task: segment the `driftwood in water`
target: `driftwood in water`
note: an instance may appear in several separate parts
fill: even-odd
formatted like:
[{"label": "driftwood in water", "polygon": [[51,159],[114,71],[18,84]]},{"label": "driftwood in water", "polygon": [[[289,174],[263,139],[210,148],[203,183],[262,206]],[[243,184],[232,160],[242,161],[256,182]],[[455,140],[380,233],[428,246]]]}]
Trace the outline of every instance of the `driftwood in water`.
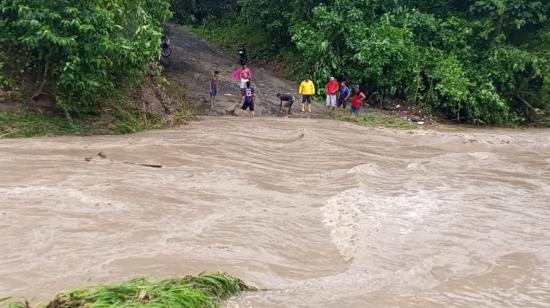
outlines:
[{"label": "driftwood in water", "polygon": [[[151,168],[156,168],[158,169],[163,168],[163,165],[153,164],[145,164],[126,161],[125,161],[121,163],[133,165],[146,167]],[[108,157],[105,153],[101,152],[100,151],[97,155],[102,159],[107,159],[110,161],[115,163],[116,161],[113,160],[109,158]],[[86,158],[85,156],[85,161],[89,162],[92,161],[92,157],[91,156],[87,156]]]}]

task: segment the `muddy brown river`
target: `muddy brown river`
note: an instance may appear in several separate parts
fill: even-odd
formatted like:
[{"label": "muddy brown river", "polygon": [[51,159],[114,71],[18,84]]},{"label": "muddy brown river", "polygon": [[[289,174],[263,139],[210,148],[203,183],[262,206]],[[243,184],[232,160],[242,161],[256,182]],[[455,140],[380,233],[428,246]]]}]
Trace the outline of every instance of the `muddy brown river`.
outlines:
[{"label": "muddy brown river", "polygon": [[[207,118],[182,129],[147,132],[130,136],[61,137],[0,141],[0,296],[19,296],[45,302],[61,290],[143,276],[159,279],[208,271],[225,271],[267,290],[245,294],[226,303],[227,307],[550,307],[550,130],[476,130],[464,129],[399,131],[386,129],[370,129],[332,120]],[[159,170],[138,164],[164,165]],[[102,160],[95,154],[101,151],[108,157]]]}]

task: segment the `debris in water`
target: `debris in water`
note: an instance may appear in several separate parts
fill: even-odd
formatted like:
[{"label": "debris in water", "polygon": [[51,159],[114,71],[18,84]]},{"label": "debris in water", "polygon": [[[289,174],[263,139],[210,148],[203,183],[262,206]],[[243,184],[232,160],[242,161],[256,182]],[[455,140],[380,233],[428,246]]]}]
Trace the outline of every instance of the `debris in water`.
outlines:
[{"label": "debris in water", "polygon": [[[163,168],[163,165],[155,164],[145,164],[126,161],[125,161],[121,163],[133,165],[146,167],[153,168]],[[101,151],[97,155],[102,159],[107,159],[111,162],[115,163],[118,162],[111,159],[109,159],[105,153]],[[89,156],[84,159],[88,162],[92,160],[92,157]]]},{"label": "debris in water", "polygon": [[163,166],[162,165],[150,164],[144,164],[129,162],[126,161],[123,163],[128,164],[142,166],[146,167],[155,168],[163,168]]}]

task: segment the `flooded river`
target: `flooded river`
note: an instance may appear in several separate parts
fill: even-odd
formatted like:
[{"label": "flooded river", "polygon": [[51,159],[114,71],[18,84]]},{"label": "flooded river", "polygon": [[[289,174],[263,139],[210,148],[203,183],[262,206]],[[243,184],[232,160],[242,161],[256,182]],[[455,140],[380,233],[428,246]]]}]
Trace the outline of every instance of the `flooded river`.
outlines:
[{"label": "flooded river", "polygon": [[[142,275],[158,279],[207,271],[225,271],[267,290],[243,295],[226,303],[230,307],[550,307],[550,130],[496,130],[400,131],[365,128],[331,120],[210,118],[178,130],[155,131],[129,136],[66,137],[0,141],[0,298],[11,294],[46,301],[62,289],[121,280]],[[164,168],[151,168],[140,164],[160,165]],[[108,157],[103,159],[95,155],[101,151]]]}]

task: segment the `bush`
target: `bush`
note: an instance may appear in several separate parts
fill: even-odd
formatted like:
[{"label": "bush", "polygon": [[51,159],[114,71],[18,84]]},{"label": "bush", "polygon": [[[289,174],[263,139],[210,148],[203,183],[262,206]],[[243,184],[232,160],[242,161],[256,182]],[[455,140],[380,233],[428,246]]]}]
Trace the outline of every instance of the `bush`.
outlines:
[{"label": "bush", "polygon": [[107,98],[120,89],[142,78],[147,65],[155,60],[160,54],[162,23],[170,17],[169,0],[136,0],[132,1],[116,0],[77,1],[70,0],[48,1],[18,0],[0,0],[0,21],[2,28],[0,35],[1,48],[12,61],[24,64],[22,68],[12,69],[11,74],[17,77],[28,73],[39,77],[35,92],[39,93],[45,88],[49,88],[56,100],[57,105],[69,115],[99,112],[101,100]]},{"label": "bush", "polygon": [[[512,38],[523,32],[544,33],[543,28],[548,22],[537,13],[535,20],[524,20],[528,16],[533,19],[535,15],[530,6],[517,10],[503,4],[509,10],[499,14],[511,14],[515,19],[516,27],[493,22],[487,16],[495,13],[477,16],[481,0],[468,7],[454,7],[450,5],[445,13],[434,11],[422,12],[413,4],[402,2],[400,7],[379,10],[376,2],[364,2],[345,0],[333,0],[331,5],[320,4],[313,12],[314,17],[311,21],[299,23],[291,29],[296,46],[304,53],[308,65],[316,65],[317,71],[316,82],[324,84],[330,75],[339,75],[364,85],[382,100],[400,98],[419,103],[430,109],[439,110],[452,117],[464,118],[471,123],[509,125],[525,120],[532,120],[537,109],[545,108],[549,103],[544,97],[543,84],[534,81],[549,79],[546,60],[527,46],[515,43]],[[351,4],[356,7],[353,14],[348,13]],[[548,51],[549,45],[537,46]],[[492,10],[497,8],[488,7],[483,10]],[[375,11],[374,16],[367,13]]]}]

